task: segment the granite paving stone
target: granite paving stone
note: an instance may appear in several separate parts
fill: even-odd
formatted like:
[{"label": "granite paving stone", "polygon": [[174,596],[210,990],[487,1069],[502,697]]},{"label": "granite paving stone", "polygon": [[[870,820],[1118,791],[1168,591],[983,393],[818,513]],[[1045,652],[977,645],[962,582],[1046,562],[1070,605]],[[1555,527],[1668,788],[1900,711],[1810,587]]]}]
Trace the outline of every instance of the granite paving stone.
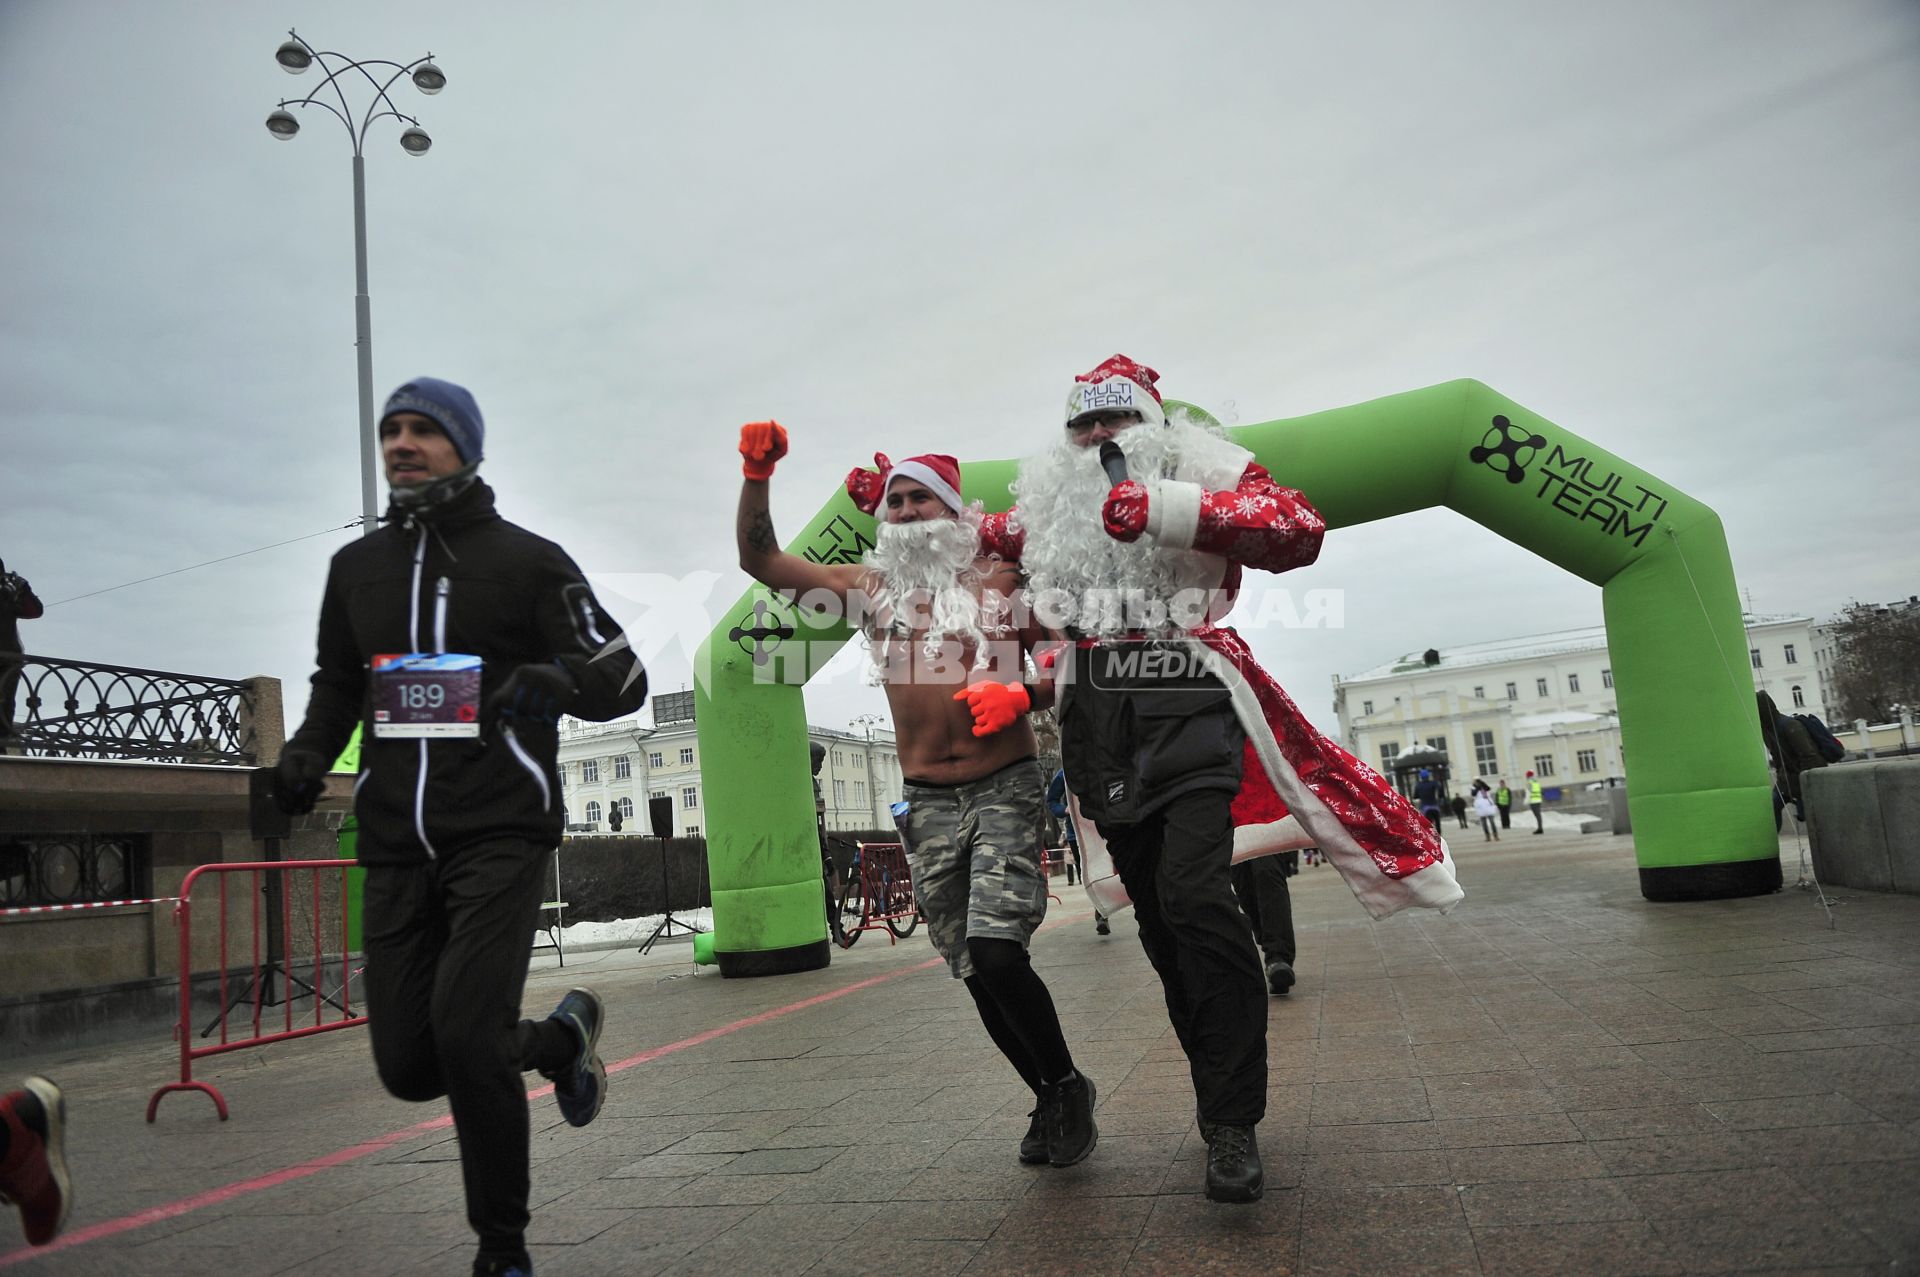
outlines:
[{"label": "granite paving stone", "polygon": [[[1560,834],[1479,851],[1461,866],[1468,899],[1452,913],[1369,921],[1332,871],[1292,879],[1302,979],[1291,997],[1270,1002],[1265,1198],[1243,1207],[1207,1202],[1189,1069],[1130,925],[1097,938],[1084,897],[1068,889],[1032,945],[1078,1063],[1101,1084],[1101,1145],[1078,1167],[1020,1166],[1014,1155],[1034,1099],[985,1038],[965,989],[932,966],[923,938],[834,952],[829,968],[772,979],[728,980],[690,963],[687,943],[536,955],[526,1003],[544,1010],[570,984],[592,984],[607,1002],[608,1103],[593,1127],[568,1128],[545,1096],[532,1104],[531,1248],[541,1277],[953,1273],[1546,1274],[1881,1273],[1920,1255],[1920,899],[1853,891],[1832,922],[1804,892],[1684,906],[1640,899],[1630,838]],[[200,1072],[227,1092],[234,1116],[223,1124],[197,1096],[173,1097],[148,1127],[144,1097],[178,1065],[161,1042],[8,1059],[15,1072],[49,1072],[67,1088],[76,1201],[73,1245],[0,1259],[21,1274],[464,1274],[471,1253],[455,1141],[442,1103],[409,1106],[381,1094],[360,1036],[345,1032],[207,1060]]]}]

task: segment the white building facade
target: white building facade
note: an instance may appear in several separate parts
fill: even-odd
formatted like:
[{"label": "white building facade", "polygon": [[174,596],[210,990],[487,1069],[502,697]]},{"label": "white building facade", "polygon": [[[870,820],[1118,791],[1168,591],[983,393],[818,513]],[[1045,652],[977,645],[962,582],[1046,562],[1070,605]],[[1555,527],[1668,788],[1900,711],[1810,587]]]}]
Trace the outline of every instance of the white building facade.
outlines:
[{"label": "white building facade", "polygon": [[[632,719],[593,724],[565,718],[560,725],[558,759],[569,832],[609,832],[611,808],[619,806],[624,833],[649,833],[647,799],[667,796],[673,803],[673,836],[702,836],[706,826],[699,742],[692,720],[650,726]],[[828,750],[818,777],[827,830],[892,829],[891,804],[901,798],[901,771],[891,730],[857,734],[809,726],[809,738]]]},{"label": "white building facade", "polygon": [[[1477,778],[1521,789],[1526,771],[1534,770],[1544,789],[1576,790],[1626,777],[1626,761],[1619,731],[1616,694],[1604,627],[1599,626],[1415,653],[1333,682],[1341,742],[1360,759],[1385,772],[1399,755],[1424,746],[1446,750],[1455,787],[1463,788]],[[1749,666],[1757,689],[1768,691],[1784,713],[1800,709],[1825,716],[1823,685],[1815,664],[1811,617],[1746,615]]]}]

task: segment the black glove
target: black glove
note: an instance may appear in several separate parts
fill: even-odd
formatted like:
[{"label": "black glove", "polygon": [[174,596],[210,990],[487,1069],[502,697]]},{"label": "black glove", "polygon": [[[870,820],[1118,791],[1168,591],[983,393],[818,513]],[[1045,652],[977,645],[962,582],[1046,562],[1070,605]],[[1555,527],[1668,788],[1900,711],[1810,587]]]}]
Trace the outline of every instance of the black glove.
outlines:
[{"label": "black glove", "polygon": [[502,721],[523,720],[553,725],[576,698],[578,690],[574,677],[557,663],[518,665],[485,701],[482,708],[482,721],[489,725]]},{"label": "black glove", "polygon": [[277,806],[288,815],[304,815],[311,812],[323,791],[330,764],[318,754],[302,749],[289,749],[284,751],[274,769],[273,797]]}]

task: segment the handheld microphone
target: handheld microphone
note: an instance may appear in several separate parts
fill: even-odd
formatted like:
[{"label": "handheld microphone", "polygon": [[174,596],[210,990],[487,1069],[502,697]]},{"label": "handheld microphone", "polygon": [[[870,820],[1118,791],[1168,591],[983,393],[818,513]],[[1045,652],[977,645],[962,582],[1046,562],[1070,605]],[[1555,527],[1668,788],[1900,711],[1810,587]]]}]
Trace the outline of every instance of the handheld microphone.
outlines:
[{"label": "handheld microphone", "polygon": [[1111,484],[1116,486],[1127,481],[1129,477],[1127,463],[1124,453],[1117,443],[1110,439],[1101,443],[1099,451],[1100,462]]}]

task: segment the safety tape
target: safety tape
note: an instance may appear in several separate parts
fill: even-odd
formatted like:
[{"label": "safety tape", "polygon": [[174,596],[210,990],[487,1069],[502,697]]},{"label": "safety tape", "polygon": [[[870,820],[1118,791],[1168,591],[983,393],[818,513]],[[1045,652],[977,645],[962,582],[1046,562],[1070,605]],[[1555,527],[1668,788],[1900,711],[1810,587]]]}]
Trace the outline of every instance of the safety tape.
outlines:
[{"label": "safety tape", "polygon": [[158,903],[176,903],[179,897],[163,897],[146,899],[127,899],[68,904],[0,908],[0,917],[6,917],[127,906],[148,905]]}]

